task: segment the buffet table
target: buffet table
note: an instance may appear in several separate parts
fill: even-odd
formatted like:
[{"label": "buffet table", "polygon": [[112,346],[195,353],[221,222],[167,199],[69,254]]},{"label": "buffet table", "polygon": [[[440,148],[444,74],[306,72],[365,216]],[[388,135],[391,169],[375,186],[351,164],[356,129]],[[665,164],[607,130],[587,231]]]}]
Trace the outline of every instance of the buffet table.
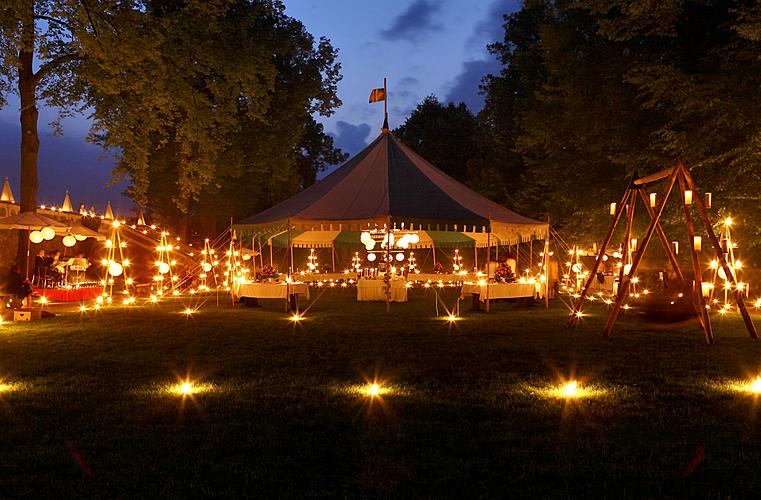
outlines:
[{"label": "buffet table", "polygon": [[412,273],[407,276],[408,281],[420,281],[425,282],[430,281],[435,283],[440,281],[444,283],[453,283],[473,280],[473,276],[468,274],[464,275],[448,273],[447,274],[425,273]]},{"label": "buffet table", "polygon": [[[360,279],[357,283],[357,301],[386,301],[385,286],[385,282],[381,279]],[[407,302],[407,290],[406,281],[401,279],[396,279],[391,281],[391,296],[390,300],[394,302]]]},{"label": "buffet table", "polygon": [[310,299],[308,283],[292,283],[288,284],[282,282],[278,283],[237,283],[235,291],[235,295],[240,298],[249,306],[258,306],[258,299],[277,299],[288,300],[292,310],[297,310],[298,301],[298,297],[301,296],[308,300]]},{"label": "buffet table", "polygon": [[300,280],[306,282],[329,281],[342,281],[340,280],[348,281],[349,279],[356,280],[357,276],[356,272],[345,273],[343,272],[329,273],[299,273],[296,277]]},{"label": "buffet table", "polygon": [[537,295],[536,284],[532,283],[489,283],[481,285],[477,284],[467,283],[462,286],[460,298],[463,299],[468,295],[472,295],[473,301],[473,309],[479,310],[480,306],[479,302],[489,300],[493,300],[511,298],[533,298]]}]

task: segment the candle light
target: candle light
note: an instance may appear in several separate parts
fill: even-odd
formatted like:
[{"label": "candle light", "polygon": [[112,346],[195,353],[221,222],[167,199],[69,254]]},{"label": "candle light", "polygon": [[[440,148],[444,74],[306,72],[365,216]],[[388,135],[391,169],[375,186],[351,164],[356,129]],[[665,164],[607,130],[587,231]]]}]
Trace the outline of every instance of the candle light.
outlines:
[{"label": "candle light", "polygon": [[702,238],[703,237],[695,235],[693,239],[693,247],[695,252],[701,252],[702,248]]},{"label": "candle light", "polygon": [[684,201],[685,205],[690,205],[692,204],[692,200],[693,192],[690,190],[685,190],[684,193]]},{"label": "candle light", "polygon": [[615,203],[611,203],[610,206],[610,215],[614,215],[616,214],[616,210],[617,204]]},{"label": "candle light", "polygon": [[650,193],[649,198],[651,207],[654,208],[656,207],[656,200],[657,194],[653,192],[654,193]]},{"label": "candle light", "polygon": [[712,193],[708,192],[706,192],[705,195],[705,207],[707,208],[711,208],[712,204]]}]

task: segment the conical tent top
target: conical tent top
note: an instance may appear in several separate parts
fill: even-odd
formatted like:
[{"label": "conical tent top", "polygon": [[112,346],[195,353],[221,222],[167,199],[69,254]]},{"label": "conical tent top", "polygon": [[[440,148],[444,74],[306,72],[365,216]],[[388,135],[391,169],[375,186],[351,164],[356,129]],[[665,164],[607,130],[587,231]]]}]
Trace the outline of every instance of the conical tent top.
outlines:
[{"label": "conical tent top", "polygon": [[388,117],[387,113],[384,118],[384,120],[381,131],[382,134],[388,134],[389,132]]},{"label": "conical tent top", "polygon": [[70,199],[69,192],[70,191],[66,190],[65,195],[61,209],[62,211],[67,212],[73,212],[73,207]]},{"label": "conical tent top", "polygon": [[110,202],[108,200],[104,218],[108,220],[112,220],[115,218]]},{"label": "conical tent top", "polygon": [[140,209],[137,223],[137,225],[141,226],[145,226],[146,224],[143,211],[141,210]]},{"label": "conical tent top", "polygon": [[0,195],[0,201],[14,203],[15,201],[9,184],[8,177],[6,177],[4,183],[2,191]]}]

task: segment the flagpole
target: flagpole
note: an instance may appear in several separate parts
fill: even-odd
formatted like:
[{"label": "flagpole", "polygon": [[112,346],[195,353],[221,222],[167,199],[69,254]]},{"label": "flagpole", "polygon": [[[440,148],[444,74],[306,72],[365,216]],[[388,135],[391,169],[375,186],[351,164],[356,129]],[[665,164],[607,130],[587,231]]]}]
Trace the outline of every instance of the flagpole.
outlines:
[{"label": "flagpole", "polygon": [[387,109],[388,98],[387,85],[386,77],[384,77],[384,118],[387,123],[388,112]]}]

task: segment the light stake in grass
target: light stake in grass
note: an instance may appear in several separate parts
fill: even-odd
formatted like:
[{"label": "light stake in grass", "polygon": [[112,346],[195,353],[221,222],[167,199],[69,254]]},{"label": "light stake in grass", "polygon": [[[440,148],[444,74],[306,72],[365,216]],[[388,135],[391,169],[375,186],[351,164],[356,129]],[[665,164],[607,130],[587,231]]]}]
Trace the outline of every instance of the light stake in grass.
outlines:
[{"label": "light stake in grass", "polygon": [[562,395],[565,397],[572,398],[578,396],[577,390],[577,386],[578,386],[577,382],[574,380],[568,383],[563,387],[562,391]]},{"label": "light stake in grass", "polygon": [[750,385],[750,391],[755,394],[761,394],[761,376],[757,376],[757,377]]},{"label": "light stake in grass", "polygon": [[188,317],[190,317],[194,312],[194,310],[188,307],[184,310],[184,314]]},{"label": "light stake in grass", "polygon": [[294,322],[294,323],[299,322],[302,318],[302,316],[296,313],[290,317],[290,320]]},{"label": "light stake in grass", "polygon": [[447,318],[448,321],[451,322],[455,322],[458,318],[453,314],[449,314]]}]

